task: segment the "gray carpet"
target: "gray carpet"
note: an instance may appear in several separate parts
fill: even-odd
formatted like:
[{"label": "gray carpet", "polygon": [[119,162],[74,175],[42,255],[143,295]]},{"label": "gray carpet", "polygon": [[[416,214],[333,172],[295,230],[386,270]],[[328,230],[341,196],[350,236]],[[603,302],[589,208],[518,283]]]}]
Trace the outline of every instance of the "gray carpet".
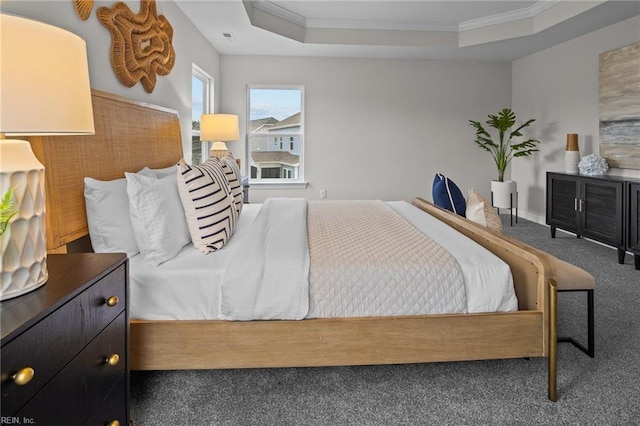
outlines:
[{"label": "gray carpet", "polygon": [[[616,250],[558,231],[556,239],[550,239],[549,228],[522,219],[511,228],[503,216],[506,233],[586,269],[596,277],[598,286],[595,295],[596,329],[596,356],[593,360],[566,342],[559,345],[558,403],[547,400],[546,359],[525,359],[383,366],[283,369],[146,372],[131,372],[132,418],[137,426],[156,425],[540,425],[640,425],[640,272],[633,269],[633,261],[628,254],[625,265],[618,264]],[[584,294],[564,293],[559,295],[559,334],[573,336],[586,343],[586,298]]]}]

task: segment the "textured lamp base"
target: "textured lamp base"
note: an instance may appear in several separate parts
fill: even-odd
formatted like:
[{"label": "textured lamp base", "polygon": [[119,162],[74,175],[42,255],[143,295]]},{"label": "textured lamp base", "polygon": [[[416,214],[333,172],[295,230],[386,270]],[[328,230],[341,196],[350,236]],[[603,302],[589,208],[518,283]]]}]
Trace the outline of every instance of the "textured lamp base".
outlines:
[{"label": "textured lamp base", "polygon": [[0,238],[2,253],[0,267],[0,300],[16,297],[36,289],[45,284],[48,278],[47,265],[44,178],[44,167],[35,157],[28,142],[17,140],[0,140],[0,189],[2,196],[12,187],[16,203],[19,208],[18,212],[11,220],[5,232]]},{"label": "textured lamp base", "polygon": [[217,150],[211,149],[210,152],[210,156],[219,158],[232,157],[231,153],[227,150]]}]

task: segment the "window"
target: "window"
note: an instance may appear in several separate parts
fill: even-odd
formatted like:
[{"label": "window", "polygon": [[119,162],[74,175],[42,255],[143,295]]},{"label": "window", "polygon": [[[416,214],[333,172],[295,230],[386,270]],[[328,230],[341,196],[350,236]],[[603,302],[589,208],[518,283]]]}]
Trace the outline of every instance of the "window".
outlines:
[{"label": "window", "polygon": [[200,125],[201,115],[211,111],[211,106],[210,102],[211,96],[212,78],[202,70],[194,64],[192,67],[192,142],[191,146],[192,164],[199,164],[208,157],[209,144],[205,142],[200,142]]},{"label": "window", "polygon": [[304,129],[303,86],[267,86],[249,85],[248,90],[248,128],[247,148],[250,171],[250,178],[253,183],[300,183],[304,181],[303,166],[304,138]]}]

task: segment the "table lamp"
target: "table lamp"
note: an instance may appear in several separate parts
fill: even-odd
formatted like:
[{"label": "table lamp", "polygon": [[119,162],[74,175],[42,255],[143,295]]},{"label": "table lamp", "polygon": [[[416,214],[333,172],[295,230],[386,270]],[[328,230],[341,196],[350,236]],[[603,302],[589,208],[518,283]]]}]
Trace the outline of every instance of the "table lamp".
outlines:
[{"label": "table lamp", "polygon": [[36,289],[45,284],[48,278],[46,258],[45,181],[44,167],[35,156],[29,141],[5,138],[11,136],[93,134],[94,128],[86,46],[80,37],[65,30],[43,23],[7,14],[0,15],[0,199],[11,190],[13,215],[0,226],[4,231],[0,237],[1,248],[0,279],[0,300],[16,297]]},{"label": "table lamp", "polygon": [[214,141],[210,151],[210,156],[221,158],[230,155],[225,142],[239,140],[238,116],[230,114],[204,114],[201,116],[200,141]]}]

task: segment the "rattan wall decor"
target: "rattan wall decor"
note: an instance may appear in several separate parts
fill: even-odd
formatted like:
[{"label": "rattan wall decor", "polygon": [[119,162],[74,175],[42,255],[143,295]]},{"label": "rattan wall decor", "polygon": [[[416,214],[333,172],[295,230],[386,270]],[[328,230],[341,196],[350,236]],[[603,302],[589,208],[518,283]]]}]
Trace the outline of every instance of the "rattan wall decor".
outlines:
[{"label": "rattan wall decor", "polygon": [[83,21],[88,19],[90,15],[94,5],[94,0],[74,0],[75,9],[78,15]]},{"label": "rattan wall decor", "polygon": [[111,51],[111,62],[115,73],[121,83],[128,87],[133,87],[139,80],[148,93],[152,93],[156,83],[156,75],[169,75],[175,63],[175,52],[172,45],[173,29],[171,25],[163,15],[157,16],[155,0],[142,0],[139,14],[134,14],[127,5],[121,2],[115,3],[112,8],[100,7],[97,13],[100,22],[109,29],[112,38]]}]

